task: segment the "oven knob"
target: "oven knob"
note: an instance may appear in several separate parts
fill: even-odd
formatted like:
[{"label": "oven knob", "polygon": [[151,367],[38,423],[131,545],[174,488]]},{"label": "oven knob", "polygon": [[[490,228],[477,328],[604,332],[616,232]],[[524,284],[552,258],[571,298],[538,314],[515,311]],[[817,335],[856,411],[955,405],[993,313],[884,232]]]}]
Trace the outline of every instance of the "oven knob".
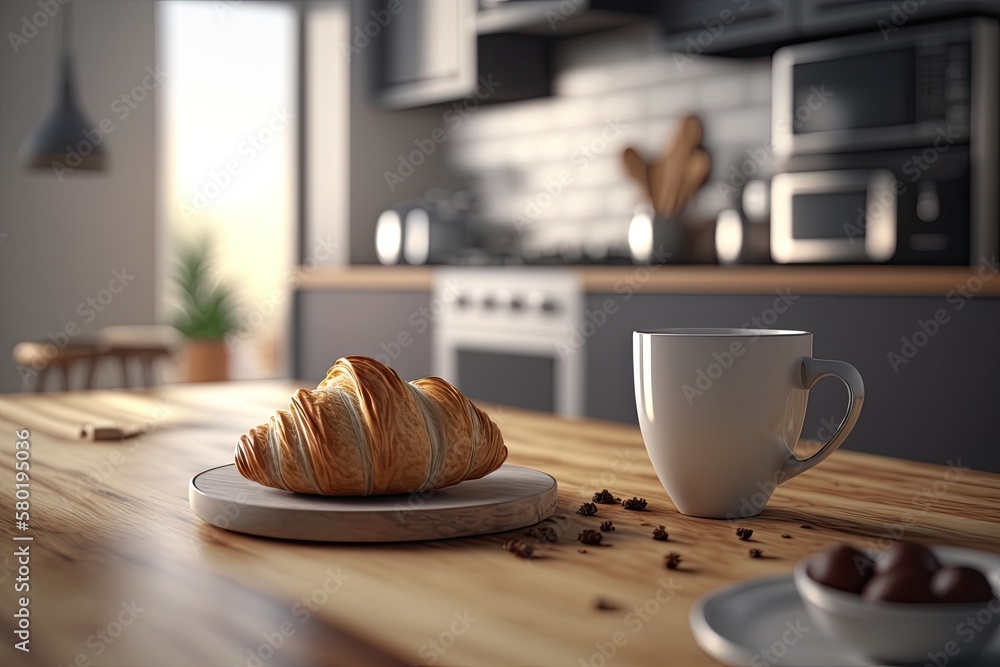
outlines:
[{"label": "oven knob", "polygon": [[457,307],[462,310],[466,309],[471,305],[471,301],[467,295],[463,293],[458,295],[455,302]]},{"label": "oven knob", "polygon": [[520,296],[513,296],[509,303],[510,309],[516,312],[524,311],[525,305],[523,300]]},{"label": "oven knob", "polygon": [[496,297],[492,295],[488,295],[482,299],[482,304],[483,308],[487,310],[493,310],[498,307],[498,303]]},{"label": "oven knob", "polygon": [[933,222],[937,220],[940,210],[939,200],[935,185],[932,182],[925,186],[922,182],[920,191],[917,198],[916,208],[916,212],[919,219],[924,222]]},{"label": "oven knob", "polygon": [[557,313],[561,309],[560,305],[557,301],[550,299],[546,299],[542,302],[540,307],[543,313],[549,314],[553,314]]}]

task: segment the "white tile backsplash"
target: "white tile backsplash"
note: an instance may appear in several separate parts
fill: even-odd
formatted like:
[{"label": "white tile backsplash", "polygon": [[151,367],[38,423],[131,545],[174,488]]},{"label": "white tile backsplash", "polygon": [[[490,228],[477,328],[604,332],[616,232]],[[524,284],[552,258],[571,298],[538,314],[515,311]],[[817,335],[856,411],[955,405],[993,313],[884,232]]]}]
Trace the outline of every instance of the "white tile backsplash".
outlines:
[{"label": "white tile backsplash", "polygon": [[770,107],[771,95],[771,72],[769,67],[767,68],[756,68],[752,71],[747,73],[746,84],[748,103],[756,105],[765,105]]},{"label": "white tile backsplash", "polygon": [[[621,244],[626,238],[628,223],[641,194],[623,171],[620,154],[626,146],[633,146],[650,160],[663,151],[681,115],[695,112],[705,123],[705,146],[713,158],[712,182],[706,184],[690,208],[699,215],[710,216],[725,205],[725,190],[717,185],[731,180],[734,166],[747,157],[746,151],[766,147],[770,132],[770,63],[765,59],[696,58],[679,67],[672,55],[658,50],[655,29],[633,27],[616,32],[567,40],[556,48],[552,98],[482,107],[453,133],[447,145],[449,162],[458,173],[470,176],[480,189],[480,220],[508,225],[532,203],[544,202],[521,232],[526,246],[548,252],[569,245]],[[546,184],[558,179],[560,172],[568,173],[568,181],[557,196],[546,196]],[[769,159],[757,173],[768,175]]]},{"label": "white tile backsplash", "polygon": [[690,81],[685,81],[661,85],[652,88],[647,92],[648,106],[648,116],[653,117],[669,116],[683,113],[698,107],[699,100],[698,93],[698,85]]},{"label": "white tile backsplash", "polygon": [[739,76],[728,76],[724,75],[707,79],[700,84],[700,92],[699,107],[707,109],[721,109],[741,106],[745,101],[745,87],[743,78]]},{"label": "white tile backsplash", "polygon": [[648,90],[638,89],[600,97],[597,106],[598,115],[603,118],[616,119],[623,123],[627,123],[645,119],[648,115],[647,109],[648,105]]},{"label": "white tile backsplash", "polygon": [[708,112],[701,115],[705,133],[706,140],[721,145],[744,145],[749,146],[757,144],[761,145],[765,143],[770,135],[770,108],[746,106],[735,109]]},{"label": "white tile backsplash", "polygon": [[575,99],[567,99],[553,98],[553,104],[544,107],[540,116],[545,122],[543,129],[549,129],[556,126],[561,129],[580,128],[588,128],[593,125],[595,118],[604,117],[608,115],[601,106],[607,99],[601,96],[591,98]]},{"label": "white tile backsplash", "polygon": [[605,156],[592,162],[587,169],[579,171],[573,182],[579,187],[596,188],[610,188],[622,183],[622,160],[616,151],[614,154]]},{"label": "white tile backsplash", "polygon": [[621,29],[613,32],[595,35],[582,39],[573,39],[563,42],[555,54],[555,66],[560,72],[569,71],[579,67],[600,66],[613,62],[641,60],[654,55],[663,55],[655,48],[658,36],[655,26],[640,25]]}]

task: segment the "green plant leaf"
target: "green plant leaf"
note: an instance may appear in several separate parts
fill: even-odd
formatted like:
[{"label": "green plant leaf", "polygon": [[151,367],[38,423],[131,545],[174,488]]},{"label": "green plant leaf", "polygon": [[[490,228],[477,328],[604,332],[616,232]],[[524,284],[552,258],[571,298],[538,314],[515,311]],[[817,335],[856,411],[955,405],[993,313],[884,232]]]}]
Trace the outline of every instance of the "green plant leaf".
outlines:
[{"label": "green plant leaf", "polygon": [[210,244],[205,240],[184,245],[180,248],[175,259],[174,282],[178,290],[180,306],[172,321],[173,326],[187,338],[199,340],[221,340],[236,327],[234,299],[231,288],[212,277]]}]

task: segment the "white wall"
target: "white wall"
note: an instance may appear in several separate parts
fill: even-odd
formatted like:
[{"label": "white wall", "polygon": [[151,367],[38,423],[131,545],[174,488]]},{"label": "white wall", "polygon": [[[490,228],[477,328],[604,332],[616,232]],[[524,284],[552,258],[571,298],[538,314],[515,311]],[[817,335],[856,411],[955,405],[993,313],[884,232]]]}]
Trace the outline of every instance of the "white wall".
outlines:
[{"label": "white wall", "polygon": [[[110,158],[110,170],[103,173],[73,173],[60,182],[51,172],[25,173],[16,162],[19,145],[51,109],[56,85],[57,22],[50,20],[14,52],[7,33],[23,31],[23,19],[40,11],[36,0],[4,0],[0,5],[0,88],[0,236],[0,281],[0,391],[20,391],[23,383],[8,353],[15,341],[43,338],[76,323],[83,332],[92,332],[108,324],[151,323],[154,317],[154,91],[123,118],[122,105],[114,102],[143,82],[147,66],[153,66],[155,49],[153,0],[74,0],[72,34],[79,101],[92,125],[108,117],[115,127],[103,144]],[[124,269],[134,279],[99,312],[88,308],[85,302],[107,287],[114,271]]]},{"label": "white wall", "polygon": [[[446,186],[453,181],[448,170],[443,150],[437,150],[402,183],[390,188],[385,173],[398,169],[400,155],[407,155],[415,149],[414,141],[427,139],[436,128],[449,129],[443,117],[448,107],[440,106],[401,111],[384,111],[374,99],[370,91],[371,71],[385,34],[381,33],[350,59],[350,144],[349,148],[350,182],[350,255],[352,263],[375,263],[375,226],[379,214],[391,204],[421,196],[428,187]],[[349,35],[338,39],[342,51],[349,44],[339,40],[351,39],[371,21],[368,4],[360,0],[351,0],[352,15]]]},{"label": "white wall", "polygon": [[[704,144],[714,162],[711,176],[692,204],[688,215],[710,222],[746,177],[735,169],[750,160],[747,151],[764,156],[764,164],[748,163],[753,178],[770,175],[770,59],[737,59],[706,56],[680,60],[660,47],[656,26],[644,25],[565,40],[557,47],[552,97],[483,107],[471,114],[445,146],[454,173],[473,178],[481,204],[480,222],[520,226],[525,246],[547,254],[565,248],[599,251],[609,245],[625,246],[633,209],[641,199],[638,187],[626,177],[620,158],[625,147],[633,146],[650,161],[663,151],[681,116],[692,112],[702,119],[705,129]],[[563,173],[567,180],[560,193],[550,198],[548,191]]]}]

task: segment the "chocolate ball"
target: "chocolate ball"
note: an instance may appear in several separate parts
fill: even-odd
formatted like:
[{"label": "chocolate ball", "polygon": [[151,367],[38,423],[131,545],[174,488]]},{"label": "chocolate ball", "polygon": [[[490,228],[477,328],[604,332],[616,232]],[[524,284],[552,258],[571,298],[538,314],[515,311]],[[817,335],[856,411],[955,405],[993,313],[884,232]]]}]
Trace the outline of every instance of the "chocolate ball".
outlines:
[{"label": "chocolate ball", "polygon": [[873,564],[871,560],[861,552],[845,544],[840,544],[827,549],[815,555],[810,561],[807,567],[807,572],[812,579],[823,585],[850,593],[860,594],[866,581],[872,576]]},{"label": "chocolate ball", "polygon": [[875,602],[916,603],[931,603],[936,600],[930,586],[930,574],[924,570],[916,569],[904,569],[876,575],[867,582],[863,589],[862,596],[866,601]]},{"label": "chocolate ball", "polygon": [[988,580],[980,571],[967,567],[942,567],[933,574],[930,583],[932,591],[938,601],[945,603],[973,603],[986,602],[994,598],[994,592]]},{"label": "chocolate ball", "polygon": [[876,575],[912,569],[923,571],[930,574],[940,568],[940,564],[931,550],[920,544],[909,542],[897,542],[881,553],[877,559],[874,567]]}]

